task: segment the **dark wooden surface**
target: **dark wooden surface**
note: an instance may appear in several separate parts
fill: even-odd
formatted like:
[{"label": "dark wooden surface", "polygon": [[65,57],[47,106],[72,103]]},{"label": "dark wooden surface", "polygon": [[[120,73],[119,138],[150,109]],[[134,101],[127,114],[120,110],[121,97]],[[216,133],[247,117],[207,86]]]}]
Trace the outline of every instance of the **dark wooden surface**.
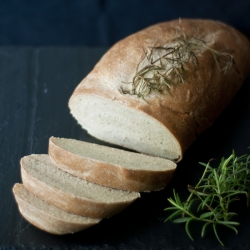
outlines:
[{"label": "dark wooden surface", "polygon": [[[85,131],[80,128],[70,114],[67,106],[68,100],[74,89],[83,77],[91,70],[93,66],[106,50],[105,48],[93,48],[81,47],[77,48],[51,47],[42,48],[22,47],[0,47],[0,208],[0,249],[30,249],[151,249],[222,249],[210,231],[203,240],[199,236],[200,229],[199,225],[194,223],[191,230],[195,239],[194,243],[188,238],[182,225],[163,223],[167,215],[163,210],[168,206],[167,198],[172,195],[172,189],[175,188],[184,199],[187,194],[186,188],[187,184],[195,184],[202,173],[202,167],[198,166],[198,161],[207,162],[212,156],[219,159],[223,156],[228,156],[234,148],[238,154],[246,153],[250,142],[250,78],[246,80],[242,88],[231,103],[223,113],[203,135],[199,137],[186,153],[184,159],[179,165],[172,182],[163,191],[143,194],[141,198],[124,211],[112,218],[104,220],[98,225],[74,235],[58,236],[51,235],[37,229],[31,225],[21,217],[12,194],[12,188],[15,182],[21,182],[19,161],[22,156],[34,153],[47,153],[48,140],[50,136],[66,137],[101,143],[88,135]],[[238,236],[231,230],[220,230],[220,234],[226,245],[225,249],[250,249],[250,210],[240,206],[238,219],[241,223]]]}]

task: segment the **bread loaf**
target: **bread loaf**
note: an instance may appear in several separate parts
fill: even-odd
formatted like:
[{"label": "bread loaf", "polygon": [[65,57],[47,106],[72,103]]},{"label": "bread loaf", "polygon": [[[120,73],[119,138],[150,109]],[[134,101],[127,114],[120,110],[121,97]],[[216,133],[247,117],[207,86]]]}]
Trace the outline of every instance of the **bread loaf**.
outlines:
[{"label": "bread loaf", "polygon": [[65,211],[58,208],[37,197],[31,193],[26,190],[22,184],[15,184],[13,188],[13,192],[20,212],[26,220],[38,228],[47,232],[60,235],[74,233],[88,228],[99,223],[102,219],[97,219],[85,217],[65,212]]},{"label": "bread loaf", "polygon": [[[244,81],[250,69],[250,44],[247,38],[234,28],[220,22],[209,20],[181,19],[154,25],[127,37],[116,44],[103,56],[93,69],[76,88],[69,101],[70,111],[82,127],[95,137],[107,142],[137,151],[144,154],[139,154],[69,139],[51,138],[49,144],[49,155],[30,155],[21,159],[21,173],[25,189],[18,191],[17,185],[13,190],[22,215],[33,224],[49,232],[61,234],[76,231],[99,222],[103,218],[113,216],[124,209],[140,196],[139,192],[163,189],[170,179],[176,167],[175,163],[181,160],[185,151],[200,134],[213,123],[216,118],[230,102]],[[79,218],[79,224],[72,221]],[[96,218],[92,220],[81,216]]]},{"label": "bread loaf", "polygon": [[76,88],[69,101],[69,107],[72,114],[83,128],[91,135],[102,140],[147,154],[170,159],[177,162],[181,160],[185,151],[200,134],[213,123],[215,119],[229,103],[244,81],[249,71],[250,65],[250,44],[246,37],[234,28],[220,22],[208,20],[181,19],[157,24],[131,35],[117,43],[104,55],[94,68],[82,81]]},{"label": "bread loaf", "polygon": [[51,161],[48,155],[30,155],[22,158],[21,161],[21,174],[24,187],[30,192],[49,203],[67,212],[83,216],[95,218],[105,218],[110,217],[118,213],[124,209],[134,201],[141,196],[136,192],[124,191],[101,186],[73,176],[61,170],[55,165]]},{"label": "bread loaf", "polygon": [[51,137],[49,141],[49,154],[51,159],[58,167],[67,172],[80,178],[105,186],[118,189],[140,192],[153,191],[163,189],[171,179],[176,167],[176,164],[169,160],[136,153],[99,145],[73,139],[59,138]]}]

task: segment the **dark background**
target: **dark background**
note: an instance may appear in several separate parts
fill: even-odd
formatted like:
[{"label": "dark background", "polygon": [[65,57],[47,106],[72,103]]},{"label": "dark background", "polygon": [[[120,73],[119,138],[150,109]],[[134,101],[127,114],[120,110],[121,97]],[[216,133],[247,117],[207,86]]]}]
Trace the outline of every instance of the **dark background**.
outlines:
[{"label": "dark background", "polygon": [[147,26],[159,22],[179,18],[206,18],[220,20],[232,25],[246,33],[250,33],[250,17],[249,13],[250,5],[250,0],[214,0],[206,1],[188,0],[184,1],[178,0],[0,0],[0,45],[35,45],[39,46],[48,45],[72,45],[101,46],[110,46],[120,39]]},{"label": "dark background", "polygon": [[[171,194],[174,187],[184,200],[188,193],[186,189],[187,184],[195,185],[204,170],[198,166],[198,161],[206,162],[213,157],[219,159],[230,154],[233,148],[239,155],[248,152],[247,148],[250,144],[250,117],[249,113],[250,101],[250,77],[247,78],[242,88],[231,103],[209,129],[188,149],[182,162],[178,164],[178,168],[173,179],[165,190],[144,195],[127,209],[113,218],[102,221],[99,225],[74,235],[54,236],[38,230],[21,217],[11,191],[14,183],[21,181],[19,160],[22,156],[34,153],[46,153],[49,136],[69,137],[99,143],[80,128],[70,114],[67,105],[69,97],[81,79],[85,77],[99,59],[109,47],[122,38],[147,26],[159,22],[179,18],[207,18],[223,21],[235,27],[250,37],[250,0],[213,1],[109,0],[105,1],[89,0],[39,0],[0,0],[0,202],[0,249],[133,249],[223,249],[214,238],[212,231],[208,231],[205,239],[200,238],[200,225],[194,223],[191,230],[195,239],[194,243],[187,237],[183,226],[163,222],[168,215],[162,210],[169,205],[167,199]],[[250,221],[249,210],[240,202],[238,219],[241,223],[238,237],[233,231],[220,229],[219,232],[226,246],[224,249],[250,249]]]}]

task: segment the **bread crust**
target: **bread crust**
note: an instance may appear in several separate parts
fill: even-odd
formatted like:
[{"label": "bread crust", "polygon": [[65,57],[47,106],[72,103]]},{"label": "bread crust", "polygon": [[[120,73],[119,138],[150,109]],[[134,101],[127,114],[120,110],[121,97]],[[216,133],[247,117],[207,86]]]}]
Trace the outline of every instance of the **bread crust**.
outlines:
[{"label": "bread crust", "polygon": [[[69,106],[71,110],[73,109],[72,102],[75,96],[96,95],[101,97],[131,108],[139,112],[143,112],[154,118],[166,127],[172,133],[179,143],[182,153],[177,161],[181,160],[183,154],[196,138],[199,135],[212,124],[215,119],[229,103],[244,81],[249,72],[250,64],[250,45],[248,39],[242,34],[234,28],[220,22],[209,20],[187,19],[181,19],[157,24],[131,35],[115,44],[101,59],[90,73],[76,88],[69,101]],[[209,47],[217,51],[221,51],[230,49],[234,51],[233,55],[235,64],[233,69],[225,73],[220,71],[211,52],[205,49],[198,57],[198,68],[195,70],[189,70],[185,82],[171,89],[171,94],[158,95],[152,94],[146,97],[146,103],[143,99],[133,95],[125,94],[121,92],[122,82],[131,82],[136,71],[137,65],[144,53],[142,48],[152,47],[156,42],[160,45],[165,44],[172,39],[176,37],[176,33],[179,28],[188,36],[197,36],[205,41]]]},{"label": "bread crust", "polygon": [[26,220],[36,227],[40,229],[49,233],[58,235],[71,234],[75,233],[88,228],[95,225],[101,221],[97,219],[94,223],[87,222],[84,224],[79,223],[81,222],[72,222],[57,218],[53,216],[52,216],[41,209],[29,203],[20,197],[19,192],[21,192],[20,188],[21,184],[15,184],[13,188],[13,192],[20,212]]},{"label": "bread crust", "polygon": [[[51,137],[49,141],[49,154],[53,163],[63,170],[73,175],[86,180],[105,186],[118,189],[125,190],[140,192],[147,192],[160,190],[164,188],[168,183],[171,179],[176,167],[176,164],[170,161],[167,163],[171,166],[168,170],[156,171],[154,169],[150,170],[136,169],[130,169],[112,164],[99,161],[89,158],[85,158],[68,151],[59,146],[54,143],[53,137]],[[129,151],[128,156],[129,158]]]},{"label": "bread crust", "polygon": [[[122,211],[128,206],[136,199],[122,202],[118,202],[108,203],[95,201],[90,199],[77,196],[72,194],[66,193],[59,189],[49,185],[31,175],[27,172],[25,168],[24,160],[22,157],[21,162],[21,173],[22,181],[24,185],[25,189],[32,193],[38,197],[55,206],[67,212],[87,217],[96,218],[108,218]],[[137,198],[139,198],[139,193]]]}]

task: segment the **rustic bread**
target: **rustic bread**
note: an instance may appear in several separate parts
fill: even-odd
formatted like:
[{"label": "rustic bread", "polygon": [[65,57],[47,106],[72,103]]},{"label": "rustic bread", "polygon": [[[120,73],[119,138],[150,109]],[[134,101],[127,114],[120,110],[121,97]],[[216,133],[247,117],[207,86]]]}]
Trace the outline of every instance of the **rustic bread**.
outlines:
[{"label": "rustic bread", "polygon": [[60,138],[51,137],[49,141],[49,154],[52,161],[61,169],[77,177],[108,187],[139,192],[154,191],[163,189],[171,179],[176,167],[176,164],[169,160],[157,157],[150,156],[122,150],[72,139]]},{"label": "rustic bread", "polygon": [[15,184],[13,188],[13,192],[20,212],[26,220],[38,228],[47,232],[60,235],[74,233],[88,228],[99,223],[101,219],[85,217],[66,212],[56,207],[37,197],[31,193],[26,190],[22,184]]},{"label": "rustic bread", "polygon": [[26,156],[21,159],[21,174],[23,183],[26,189],[38,197],[55,206],[65,211],[83,216],[95,218],[103,218],[110,217],[123,210],[135,200],[140,197],[140,194],[136,192],[125,191],[104,187],[73,176],[61,170],[55,165],[51,161],[49,156],[44,154],[45,155],[32,155]]},{"label": "rustic bread", "polygon": [[[229,103],[242,84],[249,71],[250,65],[250,44],[246,37],[232,27],[217,21],[205,20],[182,19],[162,23],[149,27],[122,40],[113,46],[101,59],[87,76],[76,88],[69,101],[69,107],[72,114],[83,128],[87,130],[89,134],[102,140],[151,155],[170,159],[174,161],[180,161],[185,151],[200,134],[213,123],[214,119],[218,116]],[[166,67],[165,84],[153,83],[152,77],[159,72],[157,67],[161,67],[162,60],[158,60],[162,55],[163,50],[171,52],[167,60],[169,64],[165,63]],[[155,64],[154,72],[144,76],[144,82],[151,81],[147,88],[141,84],[135,87],[135,80],[139,81],[142,74],[141,70],[146,66],[152,64],[153,60]],[[181,64],[176,51],[185,52]],[[159,75],[158,80],[163,82]]]}]

